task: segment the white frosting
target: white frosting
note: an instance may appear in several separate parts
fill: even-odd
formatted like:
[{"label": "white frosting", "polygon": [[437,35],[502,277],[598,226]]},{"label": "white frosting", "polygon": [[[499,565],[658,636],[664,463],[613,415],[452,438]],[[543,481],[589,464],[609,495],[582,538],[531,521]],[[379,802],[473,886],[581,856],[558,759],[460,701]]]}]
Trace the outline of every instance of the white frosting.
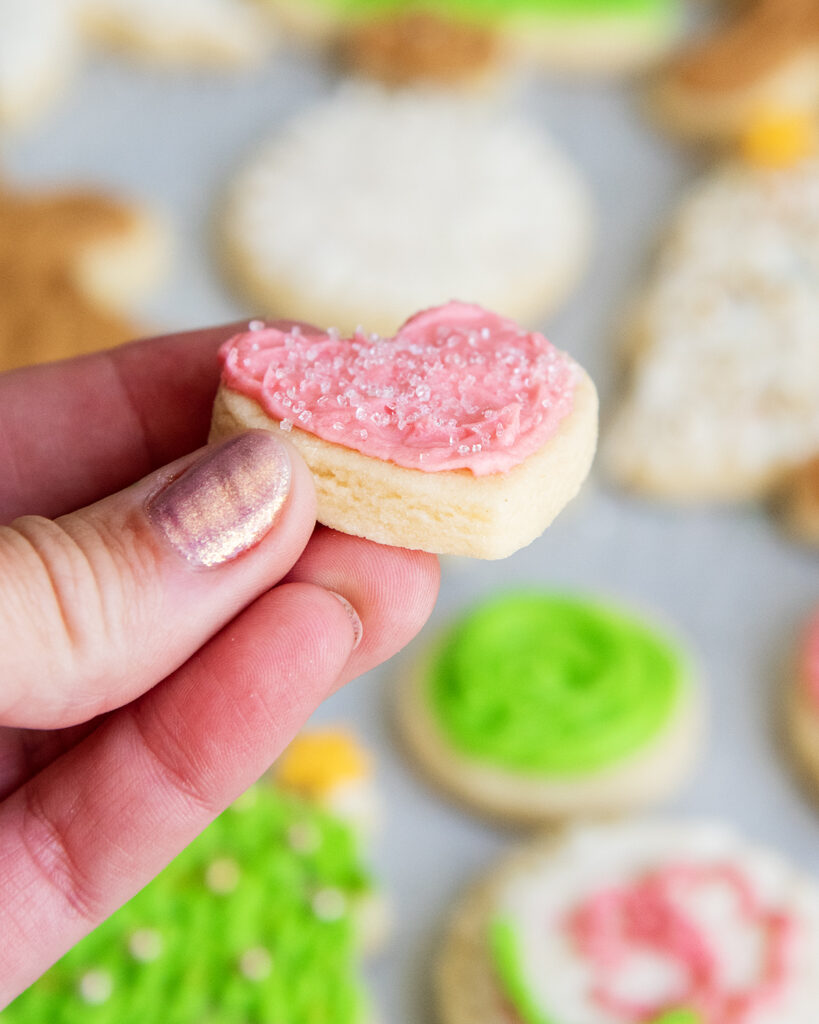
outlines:
[{"label": "white frosting", "polygon": [[608,455],[618,477],[683,481],[719,496],[723,479],[761,481],[782,466],[801,462],[819,449],[819,168],[819,160],[809,160],[793,168],[773,171],[735,165],[726,166],[699,185],[680,210],[645,295],[638,322],[639,361],[627,400],[615,421],[608,443]]},{"label": "white frosting", "polygon": [[[819,887],[776,854],[748,845],[723,826],[699,823],[639,822],[622,825],[589,826],[576,829],[537,860],[509,878],[499,895],[494,914],[511,922],[519,940],[527,989],[546,1018],[556,1024],[636,1024],[633,1020],[602,1010],[592,996],[593,968],[574,946],[566,924],[571,913],[602,890],[633,884],[649,873],[676,865],[729,864],[741,872],[765,911],[782,911],[796,920],[795,940],[788,949],[787,980],[781,1000],[729,1024],[816,1024],[819,1008]],[[716,882],[700,888],[685,906],[686,913],[707,936],[722,965],[722,980],[729,987],[746,985],[756,977],[763,947],[760,935],[739,914],[733,892]],[[680,991],[679,965],[670,960],[636,954],[615,975],[618,996],[660,1002]],[[702,1024],[728,1024],[713,1019]]]},{"label": "white frosting", "polygon": [[197,52],[215,59],[238,60],[258,58],[266,49],[269,33],[257,7],[249,0],[78,0],[85,15],[91,23],[169,59]]},{"label": "white frosting", "polygon": [[77,43],[71,0],[0,0],[0,121],[22,118],[42,106],[59,86],[73,62]]},{"label": "white frosting", "polygon": [[344,86],[333,98],[308,113],[262,150],[234,184],[227,227],[231,249],[252,268],[253,277],[274,283],[278,291],[310,295],[319,310],[388,311],[397,326],[413,312],[458,298],[512,313],[507,302],[518,293],[541,294],[585,246],[589,217],[586,194],[572,166],[540,132],[508,115],[493,117],[484,104],[431,92],[388,93],[360,83]]}]

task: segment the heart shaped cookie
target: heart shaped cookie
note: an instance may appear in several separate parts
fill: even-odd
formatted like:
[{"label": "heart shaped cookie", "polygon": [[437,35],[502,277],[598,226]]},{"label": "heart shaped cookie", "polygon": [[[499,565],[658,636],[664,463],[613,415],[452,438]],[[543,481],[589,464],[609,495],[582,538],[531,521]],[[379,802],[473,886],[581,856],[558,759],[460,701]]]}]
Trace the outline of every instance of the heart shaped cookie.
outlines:
[{"label": "heart shaped cookie", "polygon": [[358,332],[350,339],[301,325],[252,329],[230,340],[222,349],[223,377],[215,408],[213,438],[222,438],[250,426],[284,431],[308,462],[316,479],[321,523],[382,542],[442,552],[501,557],[535,538],[579,487],[589,468],[596,437],[596,395],[583,370],[540,335],[520,329],[514,322],[471,305],[456,302],[413,316],[391,340]]}]

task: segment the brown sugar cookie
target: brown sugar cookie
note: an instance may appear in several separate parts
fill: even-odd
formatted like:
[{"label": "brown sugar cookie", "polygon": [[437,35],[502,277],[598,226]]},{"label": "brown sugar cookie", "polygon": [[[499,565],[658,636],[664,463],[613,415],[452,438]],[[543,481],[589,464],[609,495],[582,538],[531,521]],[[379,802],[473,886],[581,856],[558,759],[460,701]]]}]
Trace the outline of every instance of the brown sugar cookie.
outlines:
[{"label": "brown sugar cookie", "polygon": [[123,309],[153,282],[163,262],[165,242],[161,228],[149,215],[127,204],[90,191],[64,191],[40,194],[19,192],[0,184],[0,370],[78,355],[121,343],[137,333]]},{"label": "brown sugar cookie", "polygon": [[782,524],[787,532],[797,540],[819,547],[819,454],[811,460],[795,471],[785,482],[777,498],[777,510]]},{"label": "brown sugar cookie", "polygon": [[738,136],[754,116],[767,109],[814,110],[819,106],[819,2],[815,0],[746,0],[723,29],[683,50],[668,66],[659,85],[656,98],[662,115],[672,129],[691,137],[717,139]]},{"label": "brown sugar cookie", "polygon": [[479,86],[490,83],[499,71],[501,49],[499,37],[490,27],[447,18],[427,10],[410,10],[375,19],[360,19],[350,23],[341,33],[337,50],[342,64],[376,79],[389,86],[401,86],[419,81],[450,86]]}]

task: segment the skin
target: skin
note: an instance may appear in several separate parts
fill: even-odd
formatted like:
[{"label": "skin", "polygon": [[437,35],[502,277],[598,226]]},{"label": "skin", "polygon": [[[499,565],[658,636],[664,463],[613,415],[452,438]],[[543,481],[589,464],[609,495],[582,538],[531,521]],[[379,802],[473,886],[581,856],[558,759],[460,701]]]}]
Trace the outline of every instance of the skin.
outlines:
[{"label": "skin", "polygon": [[[326,695],[394,654],[419,630],[432,609],[438,586],[438,561],[423,553],[385,547],[316,527],[310,475],[294,451],[291,494],[275,527],[257,545],[221,567],[192,568],[158,536],[143,512],[145,499],[197,457],[188,453],[204,444],[218,376],[216,349],[237,328],[228,327],[137,342],[115,351],[0,375],[0,914],[0,1009],[69,948],[145,884],[271,764]],[[358,614],[364,629],[359,646],[346,608],[328,590],[344,595]]]}]

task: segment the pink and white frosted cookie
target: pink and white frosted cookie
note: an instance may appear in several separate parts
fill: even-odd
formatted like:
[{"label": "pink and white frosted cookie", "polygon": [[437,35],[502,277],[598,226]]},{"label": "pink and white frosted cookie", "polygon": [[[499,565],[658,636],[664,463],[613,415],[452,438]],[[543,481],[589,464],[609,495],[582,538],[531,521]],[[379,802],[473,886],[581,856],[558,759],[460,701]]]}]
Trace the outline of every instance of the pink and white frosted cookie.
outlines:
[{"label": "pink and white frosted cookie", "polygon": [[742,500],[768,496],[794,470],[819,452],[819,365],[816,326],[819,321],[819,157],[808,157],[780,167],[735,161],[718,168],[695,187],[678,212],[629,327],[630,379],[626,394],[612,421],[602,452],[608,469],[619,482],[647,495],[675,500]]},{"label": "pink and white frosted cookie", "polygon": [[392,334],[412,313],[460,296],[529,323],[556,307],[574,287],[585,265],[590,237],[590,202],[576,169],[547,136],[532,125],[468,99],[419,89],[393,93],[361,83],[349,84],[297,120],[264,148],[239,174],[231,187],[224,219],[222,251],[230,277],[262,313],[334,325],[349,334],[362,322],[382,334]]},{"label": "pink and white frosted cookie", "polygon": [[790,743],[799,767],[804,773],[810,785],[819,787],[819,608],[803,628],[797,650],[795,671],[788,693],[786,721]]},{"label": "pink and white frosted cookie", "polygon": [[819,885],[776,853],[749,845],[723,825],[688,821],[640,822],[579,827],[557,838],[541,839],[511,855],[488,879],[468,894],[451,919],[439,964],[438,998],[441,1024],[664,1024],[814,1024],[819,1003]]},{"label": "pink and white frosted cookie", "polygon": [[577,491],[588,472],[595,448],[597,400],[594,386],[582,369],[541,335],[521,329],[513,321],[475,306],[455,302],[414,315],[392,339],[356,332],[352,339],[305,325],[266,327],[258,321],[222,346],[223,377],[214,407],[212,438],[221,439],[251,427],[284,432],[314,473],[320,522],[342,531],[398,546],[487,558],[502,558],[535,539]]},{"label": "pink and white frosted cookie", "polygon": [[273,34],[269,19],[265,18],[253,0],[115,0],[75,0],[82,20],[92,38],[106,45],[110,45],[169,64],[189,64],[209,66],[243,66],[259,60],[269,49]]},{"label": "pink and white frosted cookie", "polygon": [[79,41],[71,5],[67,0],[0,0],[0,126],[21,124],[35,117],[50,106],[71,74],[77,60]]}]

